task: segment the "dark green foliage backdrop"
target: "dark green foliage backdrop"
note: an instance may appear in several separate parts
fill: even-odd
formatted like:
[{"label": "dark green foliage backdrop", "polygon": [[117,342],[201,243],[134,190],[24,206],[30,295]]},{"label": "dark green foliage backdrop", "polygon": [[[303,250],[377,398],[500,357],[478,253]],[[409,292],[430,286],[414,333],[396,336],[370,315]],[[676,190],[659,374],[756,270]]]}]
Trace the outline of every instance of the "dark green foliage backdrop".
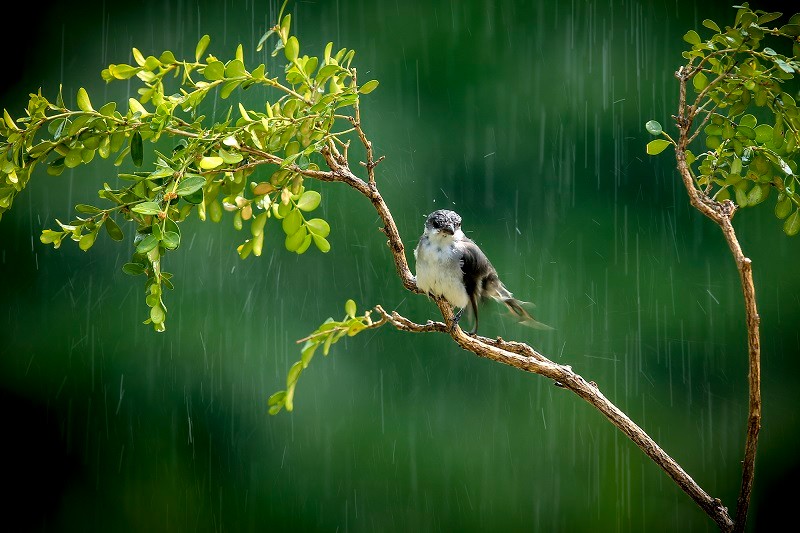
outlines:
[{"label": "dark green foliage backdrop", "polygon": [[[267,415],[266,398],[284,385],[287,368],[300,356],[296,342],[328,316],[341,317],[347,297],[366,307],[379,303],[419,321],[436,317],[435,305],[402,291],[369,203],[341,185],[308,185],[323,193],[322,213],[332,225],[330,254],[312,250],[300,257],[282,250],[282,232],[270,224],[263,256],[239,260],[231,221],[184,224],[184,245],[166,268],[176,274],[166,333],[140,324],[147,314],[140,281],[121,273],[131,245],[103,239],[87,254],[68,242],[58,251],[38,242],[39,231],[71,216],[73,204],[93,200],[100,185],[118,171],[106,160],[52,177],[40,171],[0,224],[0,325],[0,389],[5,420],[1,450],[11,494],[2,500],[3,515],[23,529],[57,531],[227,530],[714,531],[714,523],[630,442],[586,404],[546,380],[467,355],[442,335],[416,336],[383,329],[341,343],[302,374],[293,414]],[[485,310],[481,333],[524,340],[593,381],[666,449],[706,490],[733,508],[738,490],[747,403],[745,338],[738,275],[718,230],[690,208],[669,157],[646,157],[644,123],[653,117],[668,125],[676,104],[682,35],[706,17],[726,25],[735,13],[726,2],[661,2],[340,2],[292,3],[291,7],[302,45],[320,51],[328,40],[357,50],[355,66],[382,85],[364,100],[364,126],[385,161],[378,169],[380,185],[411,253],[428,211],[445,206],[459,211],[468,234],[483,246],[512,292],[537,303],[538,318],[558,328],[552,333],[519,328],[491,304]],[[83,85],[96,103],[128,99],[127,82],[105,85],[98,73],[110,63],[129,62],[132,45],[149,54],[168,49],[190,57],[200,35],[211,34],[210,52],[226,58],[243,42],[246,62],[264,61],[254,46],[279,7],[267,2],[143,2],[131,5],[40,3],[17,22],[8,22],[1,105],[18,116],[32,90],[72,95]],[[800,240],[785,237],[771,212],[773,199],[756,209],[743,209],[735,220],[745,252],[753,259],[762,321],[764,417],[750,527],[764,530],[799,492],[789,482],[796,474],[798,337]],[[250,91],[242,96],[250,105],[265,97]]]}]

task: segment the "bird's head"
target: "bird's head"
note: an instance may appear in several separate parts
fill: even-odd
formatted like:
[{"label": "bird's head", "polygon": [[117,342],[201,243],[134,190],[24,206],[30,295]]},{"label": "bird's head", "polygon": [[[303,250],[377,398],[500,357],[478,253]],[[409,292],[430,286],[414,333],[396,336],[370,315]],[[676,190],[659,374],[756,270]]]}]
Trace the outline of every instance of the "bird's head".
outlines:
[{"label": "bird's head", "polygon": [[453,211],[447,210],[437,210],[430,214],[427,218],[425,225],[425,232],[431,237],[435,238],[448,239],[463,237],[461,230],[461,217]]}]

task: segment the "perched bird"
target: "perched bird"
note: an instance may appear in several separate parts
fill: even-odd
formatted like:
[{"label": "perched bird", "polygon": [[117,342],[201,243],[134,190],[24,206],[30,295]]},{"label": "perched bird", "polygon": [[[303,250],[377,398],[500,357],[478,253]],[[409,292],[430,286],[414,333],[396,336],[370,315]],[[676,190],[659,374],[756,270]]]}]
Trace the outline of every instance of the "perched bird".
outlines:
[{"label": "perched bird", "polygon": [[414,252],[416,263],[416,281],[419,289],[431,295],[444,297],[451,305],[459,309],[455,316],[454,326],[458,322],[465,308],[469,306],[474,317],[474,326],[470,334],[476,334],[478,327],[478,303],[487,298],[492,298],[504,304],[521,323],[541,329],[553,329],[535,320],[523,307],[526,302],[515,299],[500,280],[495,269],[477,244],[463,234],[461,227],[461,216],[450,210],[437,210],[427,217],[423,233]]}]

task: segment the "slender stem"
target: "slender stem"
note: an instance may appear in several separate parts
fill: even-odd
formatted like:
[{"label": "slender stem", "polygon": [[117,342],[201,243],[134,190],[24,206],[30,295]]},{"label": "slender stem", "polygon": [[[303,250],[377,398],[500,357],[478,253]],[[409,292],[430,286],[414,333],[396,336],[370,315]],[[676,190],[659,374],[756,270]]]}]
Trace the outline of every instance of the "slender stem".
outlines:
[{"label": "slender stem", "polygon": [[761,424],[760,350],[760,319],[757,308],[751,260],[744,255],[731,221],[737,207],[729,200],[717,202],[695,187],[686,159],[686,151],[691,138],[689,132],[696,113],[694,106],[686,107],[686,72],[681,69],[675,74],[680,83],[679,92],[679,113],[677,120],[680,134],[676,150],[677,167],[686,188],[692,205],[719,226],[730,249],[738,270],[744,299],[748,344],[748,361],[749,405],[744,457],[742,463],[742,479],[732,531],[741,532],[745,530],[754,477],[756,452]]}]

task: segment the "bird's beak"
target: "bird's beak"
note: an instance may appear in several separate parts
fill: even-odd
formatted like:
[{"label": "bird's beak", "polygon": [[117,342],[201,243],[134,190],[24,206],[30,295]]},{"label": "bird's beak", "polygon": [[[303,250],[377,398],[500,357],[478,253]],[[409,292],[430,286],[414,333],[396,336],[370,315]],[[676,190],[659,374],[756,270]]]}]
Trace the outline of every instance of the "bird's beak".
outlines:
[{"label": "bird's beak", "polygon": [[442,227],[440,231],[444,233],[449,235],[453,235],[455,230],[454,231],[454,226],[451,224],[445,225],[447,226]]}]

